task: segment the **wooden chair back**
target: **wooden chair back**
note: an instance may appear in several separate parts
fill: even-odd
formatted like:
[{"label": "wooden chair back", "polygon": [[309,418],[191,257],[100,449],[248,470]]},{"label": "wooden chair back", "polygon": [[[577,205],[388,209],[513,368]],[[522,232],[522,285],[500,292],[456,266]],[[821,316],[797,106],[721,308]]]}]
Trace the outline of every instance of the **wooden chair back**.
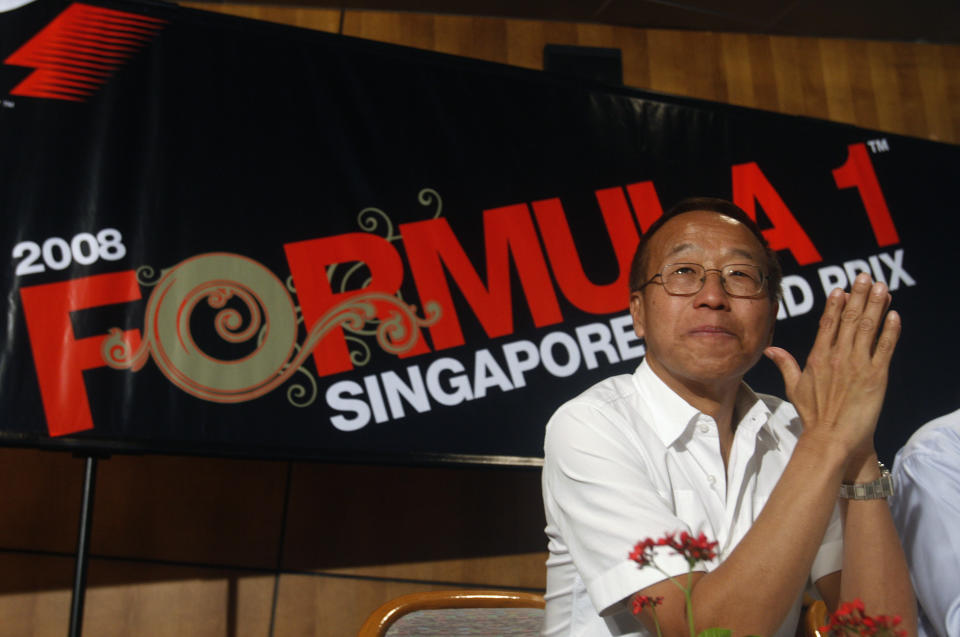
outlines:
[{"label": "wooden chair back", "polygon": [[499,590],[450,590],[415,593],[401,596],[387,602],[374,611],[367,619],[361,628],[358,637],[384,637],[392,625],[405,615],[419,611],[446,609],[514,609],[521,608],[544,609],[544,600],[542,596],[534,593]]}]

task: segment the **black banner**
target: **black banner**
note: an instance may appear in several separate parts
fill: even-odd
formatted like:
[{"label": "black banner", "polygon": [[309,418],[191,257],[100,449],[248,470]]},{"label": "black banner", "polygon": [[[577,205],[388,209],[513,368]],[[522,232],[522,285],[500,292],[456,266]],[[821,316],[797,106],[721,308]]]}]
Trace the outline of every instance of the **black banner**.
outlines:
[{"label": "black banner", "polygon": [[[10,260],[0,273],[5,310],[0,317],[0,444],[93,450],[166,452],[369,461],[537,462],[546,420],[559,404],[605,376],[633,371],[644,351],[627,317],[627,265],[641,233],[672,202],[692,194],[728,197],[756,216],[785,265],[784,296],[774,342],[804,360],[827,294],[863,270],[889,283],[904,323],[877,443],[887,461],[918,425],[960,405],[960,385],[951,364],[960,354],[960,339],[950,327],[960,302],[951,294],[960,161],[957,147],[820,121],[584,83],[543,73],[162,5],[126,2],[71,3],[38,0],[0,14],[0,243]],[[747,376],[755,390],[782,394],[782,380],[766,360]]]}]

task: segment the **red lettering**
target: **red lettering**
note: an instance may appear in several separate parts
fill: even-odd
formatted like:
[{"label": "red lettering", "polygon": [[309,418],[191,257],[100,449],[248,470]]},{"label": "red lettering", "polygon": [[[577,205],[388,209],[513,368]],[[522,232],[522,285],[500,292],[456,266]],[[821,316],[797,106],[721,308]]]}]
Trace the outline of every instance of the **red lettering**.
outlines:
[{"label": "red lettering", "polygon": [[484,211],[483,219],[487,278],[487,287],[483,284],[446,220],[442,218],[400,225],[410,268],[422,303],[435,300],[442,307],[440,319],[429,328],[434,347],[439,350],[464,344],[464,340],[443,267],[447,269],[489,337],[502,336],[513,332],[513,312],[510,282],[509,257],[512,256],[534,322],[537,327],[562,322],[562,315],[529,212],[524,203]]},{"label": "red lettering", "polygon": [[661,204],[652,181],[645,181],[627,185],[626,189],[637,220],[640,225],[641,231],[645,233],[650,227],[663,213]]},{"label": "red lettering", "polygon": [[[101,306],[134,301],[142,298],[134,270],[21,288],[21,297],[48,429],[51,436],[59,436],[91,429],[94,425],[82,371],[107,366],[100,350],[108,334],[78,339],[74,338],[70,312]],[[138,329],[124,331],[123,338],[132,351],[139,347],[141,337]]]},{"label": "red lettering", "polygon": [[774,251],[789,249],[799,265],[805,265],[821,261],[822,258],[807,235],[776,191],[755,162],[751,162],[732,166],[733,200],[756,221],[756,205],[758,201],[774,227],[762,231]]},{"label": "red lettering", "polygon": [[555,198],[534,202],[533,208],[553,272],[564,295],[572,304],[583,311],[598,314],[610,313],[626,309],[629,301],[627,293],[630,263],[639,240],[639,235],[633,222],[622,188],[616,187],[596,191],[596,195],[619,267],[619,277],[611,283],[598,285],[588,279],[576,247],[560,200]]},{"label": "red lettering", "polygon": [[882,247],[898,243],[899,237],[864,143],[848,145],[848,158],[842,166],[833,170],[833,176],[839,189],[856,187],[864,206],[878,245]]},{"label": "red lettering", "polygon": [[[400,289],[404,270],[400,256],[390,242],[381,237],[366,233],[347,233],[334,236],[289,243],[284,246],[306,326],[308,331],[335,306],[362,292],[377,291],[393,295]],[[324,376],[351,370],[353,365],[342,327],[336,326],[316,346],[313,355],[318,374]],[[327,273],[328,265],[362,262],[369,270],[369,281],[364,288],[333,292]],[[430,351],[422,338],[408,354],[412,355]],[[377,317],[382,319],[388,316],[385,308]]]}]

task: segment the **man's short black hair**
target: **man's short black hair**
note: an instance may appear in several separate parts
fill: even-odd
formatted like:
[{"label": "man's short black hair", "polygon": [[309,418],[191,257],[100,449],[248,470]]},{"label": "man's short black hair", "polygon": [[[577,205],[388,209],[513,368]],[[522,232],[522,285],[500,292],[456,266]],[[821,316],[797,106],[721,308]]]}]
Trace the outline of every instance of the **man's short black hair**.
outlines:
[{"label": "man's short black hair", "polygon": [[647,254],[649,242],[653,235],[670,219],[686,212],[699,211],[714,212],[731,218],[741,223],[757,238],[764,250],[764,267],[768,288],[768,293],[772,301],[779,298],[782,275],[781,267],[777,258],[756,222],[743,210],[735,204],[724,199],[708,197],[694,197],[681,200],[657,219],[641,237],[632,261],[629,282],[631,291],[635,291],[647,281]]}]

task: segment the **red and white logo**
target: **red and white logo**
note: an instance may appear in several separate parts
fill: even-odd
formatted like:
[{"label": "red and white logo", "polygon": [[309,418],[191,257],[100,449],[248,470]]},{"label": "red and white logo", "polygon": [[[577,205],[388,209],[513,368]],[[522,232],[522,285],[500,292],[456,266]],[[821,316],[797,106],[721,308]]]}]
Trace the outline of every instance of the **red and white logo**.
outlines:
[{"label": "red and white logo", "polygon": [[74,3],[5,60],[6,64],[37,69],[11,90],[11,95],[75,101],[84,101],[104,84],[120,66],[151,41],[168,21],[162,19],[78,3]]}]

